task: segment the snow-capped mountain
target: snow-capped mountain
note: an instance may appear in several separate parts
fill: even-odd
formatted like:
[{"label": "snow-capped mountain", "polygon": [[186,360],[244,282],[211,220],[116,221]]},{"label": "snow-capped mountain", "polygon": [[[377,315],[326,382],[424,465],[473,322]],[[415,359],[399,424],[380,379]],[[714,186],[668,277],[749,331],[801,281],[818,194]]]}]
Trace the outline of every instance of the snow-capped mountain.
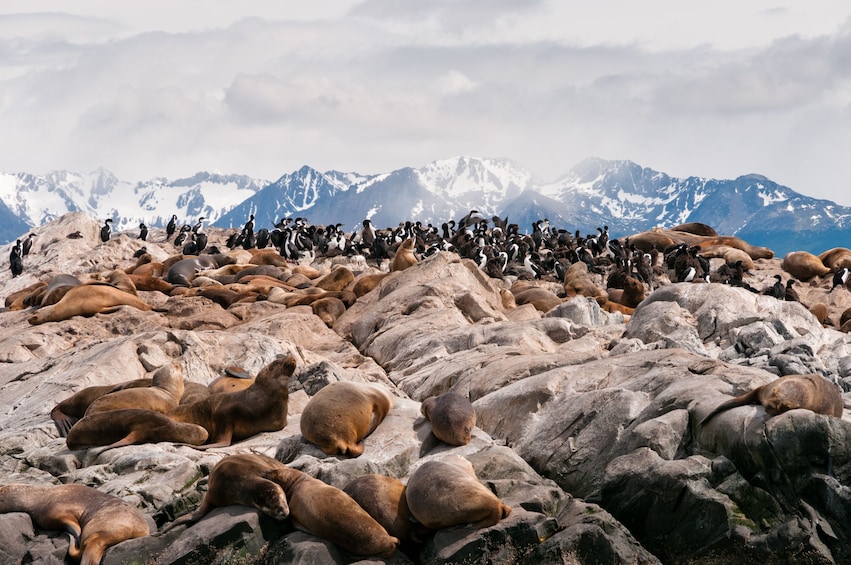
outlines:
[{"label": "snow-capped mountain", "polygon": [[[170,181],[160,178],[135,183],[119,180],[109,171],[99,169],[86,175],[59,170],[40,177],[26,173],[8,174],[0,173],[0,201],[25,227],[40,225],[71,211],[82,211],[101,219],[112,218],[117,231],[134,228],[143,221],[150,227],[162,227],[176,213],[179,219],[193,222],[202,215],[212,222],[239,203],[247,199],[269,183],[263,180],[240,175],[225,175],[202,172],[189,178]],[[5,221],[0,229],[0,241],[10,241],[22,234],[20,229],[10,230]],[[0,208],[0,220],[4,211]]]},{"label": "snow-capped mountain", "polygon": [[554,227],[589,234],[606,224],[614,237],[658,227],[670,227],[683,222],[705,222],[724,235],[737,235],[754,244],[770,247],[780,256],[795,248],[818,253],[831,247],[844,246],[851,236],[851,209],[801,195],[760,175],[747,175],[729,181],[697,177],[675,178],[629,161],[584,160],[555,182],[544,183],[510,160],[461,156],[432,162],[420,168],[409,167],[374,175],[334,171],[319,172],[307,165],[270,183],[245,176],[200,173],[190,178],[171,181],[160,179],[134,183],[119,180],[103,169],[87,174],[57,172],[41,177],[25,174],[0,174],[0,222],[5,218],[4,204],[10,210],[0,240],[9,241],[24,234],[28,226],[38,225],[71,210],[81,210],[101,218],[113,217],[116,230],[133,229],[143,220],[151,227],[162,227],[174,213],[187,224],[203,215],[210,223],[223,228],[241,227],[252,213],[257,228],[269,228],[284,217],[303,217],[315,224],[339,223],[349,232],[369,218],[376,227],[390,227],[408,220],[437,225],[476,210],[484,217],[500,216],[527,233],[536,220],[546,217]]}]

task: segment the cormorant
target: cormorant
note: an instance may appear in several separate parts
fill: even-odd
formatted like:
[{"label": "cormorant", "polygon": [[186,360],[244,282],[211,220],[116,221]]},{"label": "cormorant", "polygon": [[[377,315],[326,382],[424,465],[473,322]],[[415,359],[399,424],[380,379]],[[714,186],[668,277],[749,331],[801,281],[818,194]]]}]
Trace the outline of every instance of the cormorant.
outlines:
[{"label": "cormorant", "polygon": [[12,248],[10,254],[10,268],[13,278],[23,273],[23,264],[21,242],[19,238]]},{"label": "cormorant", "polygon": [[114,221],[110,218],[106,218],[105,222],[100,231],[100,237],[103,243],[109,241],[111,232],[111,228],[109,224]]}]

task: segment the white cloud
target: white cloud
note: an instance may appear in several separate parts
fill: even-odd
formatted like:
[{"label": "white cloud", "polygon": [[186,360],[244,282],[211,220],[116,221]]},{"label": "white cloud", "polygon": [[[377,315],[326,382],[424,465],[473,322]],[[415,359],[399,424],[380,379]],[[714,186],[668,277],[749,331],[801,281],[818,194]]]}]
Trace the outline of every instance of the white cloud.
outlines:
[{"label": "white cloud", "polygon": [[728,0],[702,5],[656,0],[641,3],[496,0],[397,2],[393,0],[297,3],[208,0],[156,1],[138,5],[102,0],[83,3],[9,0],[0,9],[0,171],[42,173],[55,168],[86,172],[102,165],[124,179],[188,176],[199,170],[223,170],[273,179],[306,163],[318,168],[377,173],[461,154],[512,158],[546,180],[555,178],[586,157],[629,159],[677,176],[698,175],[726,178],[756,171],[804,193],[851,203],[846,181],[851,171],[846,155],[851,129],[851,20],[851,4],[822,0],[807,4],[762,0],[744,4]]}]

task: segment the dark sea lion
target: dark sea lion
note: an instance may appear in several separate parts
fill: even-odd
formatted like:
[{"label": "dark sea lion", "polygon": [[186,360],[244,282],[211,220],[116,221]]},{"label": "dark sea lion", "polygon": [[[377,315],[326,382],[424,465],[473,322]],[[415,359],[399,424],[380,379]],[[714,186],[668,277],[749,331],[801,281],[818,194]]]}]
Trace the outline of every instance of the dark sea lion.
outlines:
[{"label": "dark sea lion", "polygon": [[288,355],[271,362],[259,372],[253,384],[245,390],[212,394],[205,399],[195,403],[180,405],[169,412],[169,416],[178,421],[197,424],[205,428],[208,432],[210,443],[201,448],[222,447],[263,432],[279,431],[285,427],[287,422],[288,382],[296,367],[295,357]]},{"label": "dark sea lion", "polygon": [[70,537],[69,556],[83,565],[98,565],[107,548],[127,540],[150,535],[150,529],[147,521],[140,510],[115,496],[104,493],[86,485],[70,484],[54,486],[39,486],[27,484],[13,484],[0,487],[0,512],[26,512],[39,529],[66,531]]},{"label": "dark sea lion", "polygon": [[73,450],[104,446],[108,449],[129,445],[146,443],[171,442],[195,446],[203,444],[208,438],[208,431],[200,425],[175,421],[163,413],[144,409],[126,408],[88,414],[74,424],[68,432],[66,438],[66,444],[69,449]]},{"label": "dark sea lion", "polygon": [[209,269],[215,269],[228,264],[236,263],[235,258],[222,254],[211,255],[207,254],[200,255],[184,258],[177,261],[169,267],[164,276],[165,280],[173,285],[186,286],[191,286],[191,281],[195,278],[198,271]]},{"label": "dark sea lion", "polygon": [[329,485],[302,472],[282,466],[269,472],[264,476],[278,484],[284,489],[290,510],[290,518],[295,528],[329,541],[353,554],[389,557],[395,552],[400,542],[398,538],[391,535],[351,497],[340,489]]},{"label": "dark sea lion", "polygon": [[373,432],[389,412],[393,405],[393,398],[386,389],[378,384],[347,381],[337,381],[329,384],[318,391],[308,402],[302,411],[300,426],[303,437],[329,455],[341,454],[355,456],[362,455],[364,448],[364,439]]},{"label": "dark sea lion", "polygon": [[687,223],[683,223],[669,229],[672,231],[680,231],[703,236],[718,236],[719,234],[709,225],[697,222],[691,222]]},{"label": "dark sea lion", "polygon": [[56,304],[70,289],[81,285],[82,283],[78,278],[72,275],[64,273],[51,277],[46,286],[39,302],[40,306],[46,306]]},{"label": "dark sea lion", "polygon": [[92,316],[98,313],[105,313],[112,312],[124,305],[131,306],[144,311],[149,311],[153,308],[137,296],[107,285],[82,285],[70,289],[60,301],[53,305],[44,307],[28,318],[28,322],[33,325],[56,321],[62,321],[75,316]]},{"label": "dark sea lion", "polygon": [[253,507],[274,519],[285,520],[290,514],[288,501],[281,485],[264,477],[269,471],[283,467],[283,463],[262,454],[238,454],[227,456],[219,461],[210,472],[207,490],[198,509],[175,520],[165,529],[170,529],[178,525],[198,521],[215,508],[233,505],[239,505]]},{"label": "dark sea lion", "polygon": [[470,523],[475,528],[491,527],[510,514],[512,509],[506,505],[478,479],[470,462],[461,456],[450,455],[438,460],[432,460],[422,463],[411,475],[408,480],[405,495],[410,511],[416,520],[428,528],[436,530]]},{"label": "dark sea lion", "polygon": [[152,376],[151,385],[147,387],[128,387],[118,391],[108,393],[94,400],[87,409],[85,415],[89,415],[113,410],[131,408],[150,410],[165,413],[178,406],[184,391],[183,367],[177,363],[171,363],[156,370]]},{"label": "dark sea lion", "polygon": [[805,251],[794,251],[786,254],[781,263],[781,268],[797,279],[804,281],[811,279],[817,276],[822,276],[830,272],[830,268],[824,265],[819,257]]},{"label": "dark sea lion", "polygon": [[432,531],[413,520],[405,498],[405,485],[399,480],[394,477],[376,474],[366,474],[351,480],[342,490],[353,499],[392,536],[398,538],[403,542],[423,543]]},{"label": "dark sea lion", "polygon": [[476,414],[470,401],[465,397],[453,391],[449,391],[436,396],[429,397],[422,402],[421,409],[422,415],[430,421],[433,434],[442,441],[451,445],[459,446],[468,444],[472,437],[472,432],[476,422]]},{"label": "dark sea lion", "polygon": [[707,414],[698,425],[702,426],[719,413],[736,407],[752,404],[760,404],[770,416],[775,416],[789,410],[801,408],[808,409],[816,413],[839,417],[843,416],[843,403],[841,392],[838,387],[819,375],[786,375],[742,395],[723,402]]},{"label": "dark sea lion", "polygon": [[414,248],[415,242],[413,238],[408,238],[402,242],[396,250],[391,263],[390,271],[392,272],[401,271],[417,264],[418,260],[414,252]]}]

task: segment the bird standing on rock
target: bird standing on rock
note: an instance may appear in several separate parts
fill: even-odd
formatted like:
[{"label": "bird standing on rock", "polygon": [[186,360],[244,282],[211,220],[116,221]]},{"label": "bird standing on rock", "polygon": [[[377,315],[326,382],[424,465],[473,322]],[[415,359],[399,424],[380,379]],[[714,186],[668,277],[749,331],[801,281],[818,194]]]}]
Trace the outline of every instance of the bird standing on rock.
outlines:
[{"label": "bird standing on rock", "polygon": [[114,221],[110,218],[106,218],[105,222],[100,231],[100,237],[103,243],[109,241],[111,233],[111,228],[110,224]]},{"label": "bird standing on rock", "polygon": [[21,244],[21,240],[19,238],[12,248],[10,254],[10,268],[13,278],[19,276],[23,271],[23,264]]}]

